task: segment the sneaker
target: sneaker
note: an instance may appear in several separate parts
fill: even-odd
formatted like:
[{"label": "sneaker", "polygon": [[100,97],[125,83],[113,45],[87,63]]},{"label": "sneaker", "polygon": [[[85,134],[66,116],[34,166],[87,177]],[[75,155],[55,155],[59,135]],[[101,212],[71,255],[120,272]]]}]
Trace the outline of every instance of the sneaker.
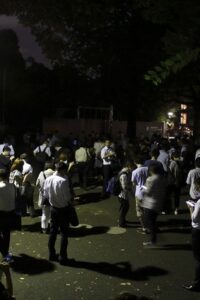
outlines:
[{"label": "sneaker", "polygon": [[175,209],[174,214],[174,215],[178,215],[178,209]]},{"label": "sneaker", "polygon": [[4,262],[10,263],[14,262],[13,256],[12,253],[8,253],[3,259]]},{"label": "sneaker", "polygon": [[139,228],[135,231],[138,231],[136,232],[144,235],[148,233],[147,229],[143,228]]},{"label": "sneaker", "polygon": [[147,242],[143,242],[143,246],[146,247],[151,247],[156,246],[154,245],[156,244],[151,241],[145,241]]}]

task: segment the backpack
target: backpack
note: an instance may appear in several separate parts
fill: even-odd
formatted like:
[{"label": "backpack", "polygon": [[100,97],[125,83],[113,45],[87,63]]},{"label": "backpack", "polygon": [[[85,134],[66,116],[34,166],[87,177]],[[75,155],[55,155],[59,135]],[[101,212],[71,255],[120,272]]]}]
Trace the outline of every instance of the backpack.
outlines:
[{"label": "backpack", "polygon": [[35,156],[36,160],[40,163],[45,163],[48,158],[48,156],[46,152],[47,146],[45,147],[43,151],[42,152],[40,147],[39,145],[39,150],[36,154]]},{"label": "backpack", "polygon": [[107,188],[106,191],[107,192],[115,196],[118,196],[120,194],[121,190],[122,190],[120,181],[120,177],[122,174],[126,174],[127,176],[127,172],[123,172],[119,174],[112,177],[108,182]]}]

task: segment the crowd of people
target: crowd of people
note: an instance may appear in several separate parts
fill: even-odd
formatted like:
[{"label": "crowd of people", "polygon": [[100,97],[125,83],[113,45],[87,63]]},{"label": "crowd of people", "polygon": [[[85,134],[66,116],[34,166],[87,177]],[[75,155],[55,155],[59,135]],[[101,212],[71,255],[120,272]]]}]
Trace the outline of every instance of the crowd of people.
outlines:
[{"label": "crowd of people", "polygon": [[[41,232],[49,234],[48,248],[50,261],[58,261],[63,265],[71,265],[74,261],[68,258],[67,252],[68,236],[71,208],[74,204],[74,191],[73,187],[74,177],[78,177],[78,185],[83,189],[88,189],[92,180],[102,184],[101,198],[106,199],[110,197],[112,192],[108,188],[110,183],[113,178],[120,183],[120,189],[117,195],[119,200],[119,209],[118,224],[121,228],[127,226],[126,216],[129,210],[130,201],[134,200],[139,224],[138,232],[147,235],[148,239],[143,244],[144,248],[156,245],[158,228],[156,222],[158,215],[172,213],[176,215],[180,213],[180,197],[182,189],[187,183],[190,187],[188,197],[192,200],[188,205],[191,213],[192,223],[192,240],[194,256],[197,262],[194,282],[184,287],[189,290],[200,290],[200,203],[200,154],[199,145],[195,145],[191,137],[177,137],[171,140],[155,135],[151,138],[142,138],[133,142],[121,133],[114,139],[107,137],[100,136],[94,133],[87,135],[83,132],[77,138],[71,134],[63,139],[57,132],[51,135],[32,135],[28,132],[23,135],[23,140],[18,144],[10,137],[5,137],[0,145],[0,250],[4,262],[9,263],[13,260],[9,252],[10,232],[17,227],[19,219],[26,215],[35,216],[34,190],[38,189],[39,193],[37,204],[42,210],[41,223]],[[58,231],[60,229],[61,239],[59,256],[56,253],[55,245]]]}]

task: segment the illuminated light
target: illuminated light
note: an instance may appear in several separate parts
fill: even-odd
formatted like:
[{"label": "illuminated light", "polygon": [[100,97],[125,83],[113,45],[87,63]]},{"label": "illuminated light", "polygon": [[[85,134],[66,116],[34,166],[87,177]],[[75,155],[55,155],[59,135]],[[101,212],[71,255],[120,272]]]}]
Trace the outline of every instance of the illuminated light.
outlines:
[{"label": "illuminated light", "polygon": [[174,113],[172,112],[168,112],[168,117],[170,118],[174,117]]},{"label": "illuminated light", "polygon": [[180,118],[180,124],[185,125],[187,124],[187,113],[181,113]]},{"label": "illuminated light", "polygon": [[183,104],[181,104],[181,110],[186,110],[187,109],[187,105]]}]

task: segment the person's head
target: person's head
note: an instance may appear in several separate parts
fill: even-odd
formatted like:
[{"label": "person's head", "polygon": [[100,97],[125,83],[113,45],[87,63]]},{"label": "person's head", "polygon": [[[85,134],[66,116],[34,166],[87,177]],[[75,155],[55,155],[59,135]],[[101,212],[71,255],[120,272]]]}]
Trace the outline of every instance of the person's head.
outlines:
[{"label": "person's head", "polygon": [[67,164],[62,161],[59,162],[55,164],[55,168],[57,172],[64,175],[67,174],[67,170],[68,168]]},{"label": "person's head", "polygon": [[199,157],[197,158],[196,158],[195,162],[195,166],[196,168],[200,168],[200,157]]},{"label": "person's head", "polygon": [[128,160],[124,162],[123,167],[129,169],[127,170],[131,171],[137,168],[137,167],[133,160]]},{"label": "person's head", "polygon": [[20,155],[20,159],[27,161],[28,159],[28,155],[25,153],[24,153]]},{"label": "person's head", "polygon": [[62,161],[65,162],[69,160],[69,155],[67,153],[63,152],[61,152],[58,159],[60,160],[58,161]]},{"label": "person's head", "polygon": [[171,159],[174,160],[179,160],[180,158],[180,153],[176,150],[177,151],[173,151],[171,155]]},{"label": "person's head", "polygon": [[52,161],[46,161],[44,166],[44,170],[45,170],[49,169],[54,170],[54,165]]},{"label": "person's head", "polygon": [[148,172],[148,173],[150,176],[155,175],[160,175],[161,174],[159,166],[155,165],[151,165],[150,167],[149,165]]},{"label": "person's head", "polygon": [[137,155],[134,157],[134,161],[137,166],[139,165],[143,165],[144,163],[144,159],[142,155]]},{"label": "person's head", "polygon": [[151,158],[156,159],[157,159],[158,155],[159,157],[160,152],[158,148],[154,148],[156,149],[153,149],[150,153]]},{"label": "person's head", "polygon": [[111,140],[110,139],[106,139],[105,142],[105,146],[110,147],[111,145]]},{"label": "person's head", "polygon": [[22,172],[23,168],[24,162],[22,159],[16,158],[18,159],[15,159],[11,167],[11,171],[17,170],[21,172]]}]

